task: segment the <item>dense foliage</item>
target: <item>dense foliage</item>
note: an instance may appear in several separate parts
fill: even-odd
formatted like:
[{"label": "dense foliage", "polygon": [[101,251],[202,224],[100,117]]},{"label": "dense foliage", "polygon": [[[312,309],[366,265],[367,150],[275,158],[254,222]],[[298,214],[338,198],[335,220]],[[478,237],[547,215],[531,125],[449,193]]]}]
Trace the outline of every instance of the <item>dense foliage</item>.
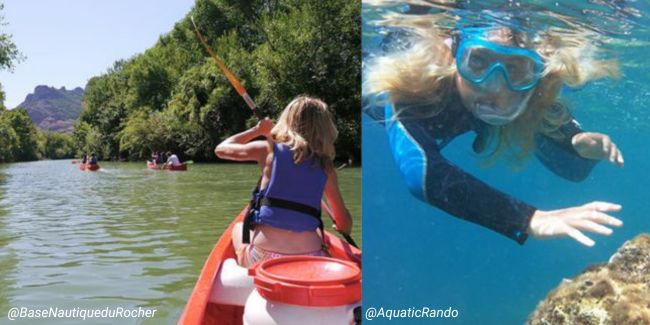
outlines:
[{"label": "dense foliage", "polygon": [[[25,148],[22,146],[35,143],[35,137],[31,138],[32,133],[25,121],[22,115],[25,111],[8,111],[4,105],[5,95],[0,86],[0,162],[13,161],[22,157],[31,157],[33,153],[29,149],[36,149],[36,145],[32,148]],[[20,58],[20,53],[11,39],[11,35],[4,33],[0,33],[0,70],[12,70],[15,64]],[[0,13],[0,26],[5,25],[4,18]],[[4,5],[0,2],[0,12],[4,9]],[[27,116],[27,121],[31,122]]]},{"label": "dense foliage", "polygon": [[[21,53],[19,52],[10,35],[0,31],[0,70],[13,70],[14,66],[16,62],[22,59]],[[4,4],[0,2],[0,26],[7,25],[4,21],[4,17],[1,13],[4,8]],[[4,100],[4,96],[3,94],[2,100]]]},{"label": "dense foliage", "polygon": [[15,109],[0,111],[0,162],[27,161],[45,158],[53,159],[68,158],[74,157],[76,153],[72,136],[67,134],[51,132],[40,133],[24,109]]},{"label": "dense foliage", "polygon": [[214,159],[213,148],[222,139],[243,129],[254,122],[251,112],[202,48],[192,28],[190,16],[194,18],[206,40],[241,81],[266,116],[275,117],[293,97],[302,94],[317,96],[327,102],[334,113],[340,133],[337,149],[339,158],[358,160],[360,153],[360,69],[361,65],[360,36],[360,2],[344,0],[275,0],[197,0],[193,10],[169,32],[161,37],[155,46],[137,56],[116,62],[105,74],[92,78],[86,86],[83,111],[75,125],[74,144],[84,152],[96,152],[104,159],[142,159],[153,150],[172,150],[188,158],[199,160]]}]

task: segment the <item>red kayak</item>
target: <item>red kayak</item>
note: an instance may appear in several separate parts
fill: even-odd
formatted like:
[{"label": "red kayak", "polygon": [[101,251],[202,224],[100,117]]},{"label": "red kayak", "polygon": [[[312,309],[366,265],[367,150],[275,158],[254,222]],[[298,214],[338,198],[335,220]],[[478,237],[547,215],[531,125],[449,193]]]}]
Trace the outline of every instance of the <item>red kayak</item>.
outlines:
[{"label": "red kayak", "polygon": [[177,171],[186,171],[187,169],[187,164],[185,163],[180,164],[182,165],[176,166],[168,164],[163,168],[166,170]]},{"label": "red kayak", "polygon": [[150,169],[154,170],[158,170],[160,169],[158,165],[154,162],[150,161],[147,161],[147,168]]},{"label": "red kayak", "polygon": [[[223,262],[227,259],[236,257],[230,234],[231,234],[235,224],[243,219],[246,208],[235,219],[220,237],[206,261],[179,321],[178,324],[189,325],[209,324],[238,325],[243,324],[244,306],[217,304],[210,301],[216,281],[220,276],[222,269]],[[324,240],[329,248],[330,257],[351,262],[361,267],[361,251],[334,235],[326,231]]]},{"label": "red kayak", "polygon": [[97,164],[80,163],[79,166],[80,170],[84,171],[88,170],[89,171],[95,171],[99,169],[101,167]]},{"label": "red kayak", "polygon": [[[159,170],[178,171],[186,171],[187,169],[187,164],[185,163],[179,166],[167,165],[168,164],[163,165],[159,165],[154,162],[148,161],[147,162],[147,168],[153,170]],[[161,166],[165,166],[163,167],[161,169]]]}]

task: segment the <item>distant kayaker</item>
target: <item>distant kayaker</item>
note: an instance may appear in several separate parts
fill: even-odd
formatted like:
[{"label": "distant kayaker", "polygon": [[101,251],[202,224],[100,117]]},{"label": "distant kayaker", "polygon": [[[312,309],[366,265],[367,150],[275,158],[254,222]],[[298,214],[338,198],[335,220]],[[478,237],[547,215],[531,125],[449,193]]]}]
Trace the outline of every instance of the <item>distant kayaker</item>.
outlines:
[{"label": "distant kayaker", "polygon": [[[333,165],[335,154],[334,143],[338,134],[327,105],[322,101],[313,97],[299,96],[289,103],[280,116],[276,126],[270,119],[261,120],[255,127],[230,137],[216,147],[215,153],[219,158],[240,161],[255,161],[259,164],[262,174],[247,216],[247,222],[237,224],[232,234],[232,239],[240,265],[249,266],[261,261],[288,255],[302,255],[323,256],[327,255],[317,229],[322,227],[320,216],[321,199],[324,193],[333,213],[337,230],[345,234],[350,234],[352,223],[351,216],[345,205],[338,185],[336,171]],[[266,140],[252,140],[264,136]]]},{"label": "distant kayaker", "polygon": [[582,232],[610,235],[613,231],[608,226],[619,227],[623,222],[609,214],[621,210],[621,205],[598,201],[566,208],[543,210],[500,191],[466,172],[445,158],[442,151],[454,138],[469,132],[475,133],[472,150],[494,161],[501,154],[520,162],[533,153],[552,172],[570,181],[583,181],[599,161],[604,160],[622,167],[624,162],[622,152],[607,134],[585,131],[558,98],[562,85],[581,86],[593,79],[618,76],[617,64],[612,61],[599,59],[596,46],[580,34],[565,35],[551,30],[535,34],[492,22],[450,29],[407,19],[397,21],[416,37],[405,39],[414,43],[405,50],[381,56],[367,63],[364,86],[365,112],[385,126],[394,158],[409,189],[414,196],[456,217],[484,226],[521,244],[531,235],[538,239],[570,237],[587,246],[593,246],[595,242]]},{"label": "distant kayaker", "polygon": [[167,165],[176,166],[181,166],[182,164],[177,156],[171,152],[168,151],[166,155],[168,156],[166,163]]},{"label": "distant kayaker", "polygon": [[167,156],[164,152],[160,152],[158,159],[156,162],[156,163],[160,164],[164,164],[167,160]]},{"label": "distant kayaker", "polygon": [[97,157],[95,153],[92,153],[92,154],[90,158],[89,164],[92,165],[96,165],[97,163]]},{"label": "distant kayaker", "polygon": [[88,159],[88,156],[87,155],[83,155],[82,162],[80,163],[85,164],[86,164]]},{"label": "distant kayaker", "polygon": [[151,158],[151,162],[154,164],[158,164],[159,156],[158,152],[154,151],[153,153],[152,151]]}]

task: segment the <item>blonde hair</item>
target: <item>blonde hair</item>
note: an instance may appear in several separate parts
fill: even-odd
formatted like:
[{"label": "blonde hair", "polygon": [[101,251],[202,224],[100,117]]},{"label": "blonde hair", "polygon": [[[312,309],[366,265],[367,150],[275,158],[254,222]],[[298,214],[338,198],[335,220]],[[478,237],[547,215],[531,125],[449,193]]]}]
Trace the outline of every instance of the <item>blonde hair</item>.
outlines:
[{"label": "blonde hair", "polygon": [[[592,41],[594,33],[576,26],[573,31],[551,28],[530,39],[524,36],[522,40],[539,53],[545,61],[545,68],[540,81],[533,93],[523,114],[511,123],[501,126],[491,126],[489,134],[494,147],[486,157],[493,161],[502,153],[507,151],[515,163],[519,163],[529,156],[534,144],[535,135],[540,133],[556,139],[562,136],[558,129],[572,118],[567,107],[555,102],[563,84],[575,87],[583,85],[588,81],[605,77],[618,77],[619,73],[617,61],[598,59],[599,50]],[[452,37],[452,29],[440,27],[445,25],[437,23],[449,17],[439,14],[417,16],[393,15],[386,16],[381,24],[405,29],[413,35],[411,39],[414,43],[409,49],[377,58],[368,65],[363,86],[365,95],[369,95],[387,92],[391,102],[395,104],[397,116],[409,109],[409,116],[435,116],[448,106],[451,95],[455,90],[456,65],[454,56],[448,43]]]},{"label": "blonde hair", "polygon": [[335,155],[335,150],[334,143],[338,135],[338,133],[331,114],[327,105],[319,99],[307,96],[298,96],[289,103],[283,111],[278,119],[277,123],[271,131],[271,138],[274,142],[281,143],[288,145],[293,153],[293,159],[296,164],[314,158],[322,168],[332,168]]}]

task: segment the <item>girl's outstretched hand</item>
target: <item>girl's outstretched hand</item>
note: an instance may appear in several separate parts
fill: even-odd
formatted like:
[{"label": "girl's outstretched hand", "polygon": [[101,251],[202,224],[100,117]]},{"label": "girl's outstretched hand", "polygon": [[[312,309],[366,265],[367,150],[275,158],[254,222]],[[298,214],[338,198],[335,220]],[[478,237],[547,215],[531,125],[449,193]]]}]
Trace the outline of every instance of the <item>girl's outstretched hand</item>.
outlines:
[{"label": "girl's outstretched hand", "polygon": [[618,227],[622,226],[622,221],[607,214],[607,212],[617,212],[621,210],[622,206],[617,204],[596,201],[581,206],[549,211],[545,211],[537,210],[533,215],[527,232],[534,237],[538,239],[548,239],[568,236],[585,245],[591,247],[596,243],[584,234],[582,231],[588,231],[604,235],[610,235],[613,230],[603,225]]},{"label": "girl's outstretched hand", "polygon": [[615,163],[622,167],[624,162],[622,153],[608,135],[600,133],[590,132],[582,132],[573,136],[572,141],[573,146],[580,156],[590,159],[601,160],[608,159],[611,163]]}]

